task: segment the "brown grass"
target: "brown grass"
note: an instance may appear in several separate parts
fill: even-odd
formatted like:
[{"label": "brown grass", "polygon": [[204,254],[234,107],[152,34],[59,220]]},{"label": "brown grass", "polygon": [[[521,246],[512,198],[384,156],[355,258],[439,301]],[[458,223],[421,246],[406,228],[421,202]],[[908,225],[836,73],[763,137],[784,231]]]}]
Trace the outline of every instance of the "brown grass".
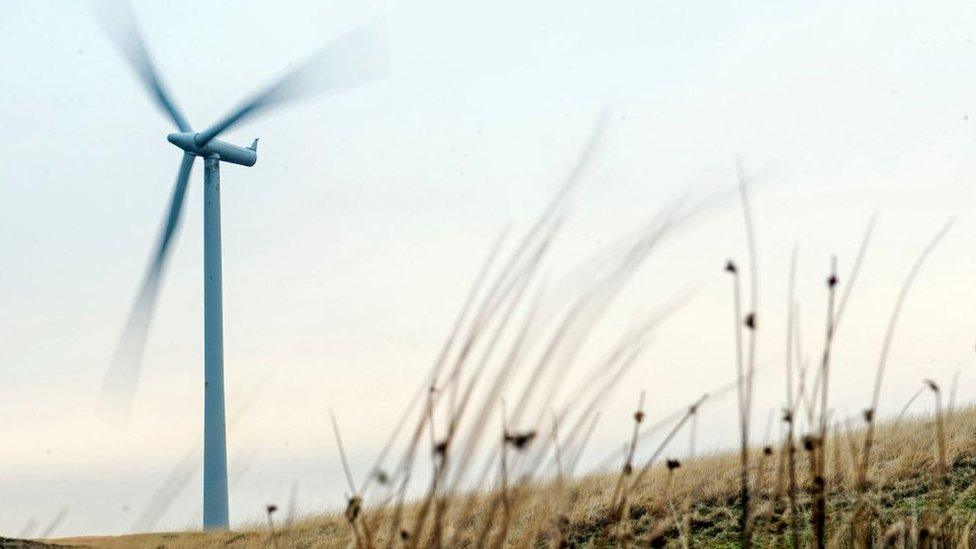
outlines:
[{"label": "brown grass", "polygon": [[[976,475],[976,407],[955,412],[952,417],[934,416],[877,427],[869,502],[870,511],[875,520],[872,539],[880,542],[911,525],[917,540],[918,532],[938,531],[948,545],[960,544],[976,508],[973,480]],[[645,546],[655,537],[681,548],[683,535],[699,546],[735,546],[738,538],[739,455],[737,451],[710,455],[683,462],[672,471],[663,463],[654,466],[631,493],[627,523],[635,544]],[[511,497],[521,502],[512,518],[503,546],[516,547],[549,543],[561,528],[569,545],[616,544],[617,526],[612,498],[620,473],[605,473],[568,481],[526,485],[512,489]],[[828,438],[825,446],[838,449],[839,460],[825,460],[829,536],[837,546],[850,546],[849,523],[859,472],[848,442],[864,436],[864,429],[840,431]],[[220,533],[175,533],[57,539],[54,543],[104,548],[139,547],[273,547],[272,534],[266,525],[241,531]],[[295,521],[291,526],[277,529],[275,541],[279,547],[355,547],[355,538],[344,514],[337,512]],[[466,516],[453,516],[449,508],[444,545],[470,547],[483,545],[486,539],[478,540],[491,502],[500,495],[498,490],[453,497],[452,509],[471,509]],[[754,542],[787,544],[789,516],[769,514],[778,482],[775,474],[758,474],[759,467],[753,471],[754,506]],[[381,525],[375,545],[384,546],[392,511],[389,507],[364,510],[367,519]],[[804,486],[810,479],[805,453],[797,453],[797,482]],[[674,502],[691,501],[685,528],[679,528]],[[803,516],[810,512],[810,500],[800,493],[797,504]],[[406,523],[413,523],[421,503],[406,506]],[[751,463],[764,463],[762,448],[753,450]],[[487,539],[497,538],[501,524],[489,527]],[[937,441],[939,422],[944,428],[944,445]],[[811,541],[809,530],[798,533],[805,542]],[[948,467],[942,478],[942,454]],[[787,454],[777,451],[775,460]]]},{"label": "brown grass", "polygon": [[[807,360],[800,348],[800,313],[793,294],[796,256],[791,263],[786,358],[785,440],[757,448],[750,441],[759,283],[748,188],[740,168],[739,187],[749,251],[747,277],[741,278],[733,260],[726,267],[733,277],[735,379],[718,392],[735,390],[738,398],[739,451],[694,457],[695,421],[709,394],[651,426],[644,424],[642,393],[626,447],[606,461],[605,473],[576,478],[573,471],[594,429],[600,410],[641,357],[657,327],[682,306],[689,295],[677,295],[616,336],[609,348],[591,349],[596,359],[584,365],[579,358],[601,320],[640,268],[652,261],[661,243],[729,195],[689,204],[685,195],[655,214],[644,228],[621,239],[600,257],[599,265],[570,273],[573,290],[550,295],[540,272],[563,224],[567,196],[583,174],[601,133],[601,121],[559,193],[509,251],[502,238],[489,255],[445,343],[366,479],[357,487],[346,462],[334,415],[332,422],[349,490],[346,510],[275,524],[271,507],[266,522],[238,532],[156,534],[59,540],[94,547],[336,547],[373,548],[581,546],[800,546],[834,547],[967,545],[976,502],[971,483],[976,459],[976,409],[946,410],[937,384],[928,382],[936,400],[932,418],[880,422],[876,414],[885,365],[903,303],[922,264],[951,224],[947,224],[920,254],[898,294],[881,351],[871,405],[864,414],[842,424],[827,405],[832,344],[873,229],[872,219],[846,284],[839,287],[835,261],[827,283],[824,347],[811,387],[806,385]],[[683,462],[664,458],[675,438],[689,432],[691,455]],[[663,434],[653,451],[638,456],[637,442]],[[581,382],[569,390],[563,386],[571,370]],[[739,282],[749,283],[746,311]],[[793,362],[799,367],[797,387],[793,388]],[[399,458],[391,459],[392,448],[402,450]]]}]

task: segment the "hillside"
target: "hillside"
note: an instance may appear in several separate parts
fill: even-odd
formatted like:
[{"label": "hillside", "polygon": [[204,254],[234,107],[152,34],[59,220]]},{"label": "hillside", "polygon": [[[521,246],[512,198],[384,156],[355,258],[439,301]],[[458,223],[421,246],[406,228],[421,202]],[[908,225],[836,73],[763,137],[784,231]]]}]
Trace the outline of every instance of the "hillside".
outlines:
[{"label": "hillside", "polygon": [[[500,503],[502,490],[441,500],[442,515],[440,536],[442,545],[481,546],[474,540],[483,539],[485,546],[549,545],[563,535],[562,545],[610,545],[728,547],[739,546],[738,455],[730,453],[700,457],[670,469],[665,463],[655,464],[628,497],[628,521],[615,521],[618,507],[612,504],[619,473],[591,476],[567,482],[562,489],[557,482],[536,486],[511,486],[504,492],[508,510]],[[970,408],[945,417],[944,449],[947,468],[944,482],[940,481],[939,441],[936,417],[918,418],[880,426],[864,500],[864,520],[854,520],[857,471],[853,451],[861,446],[864,430],[836,432],[826,442],[827,545],[849,546],[854,536],[896,546],[928,546],[937,538],[953,546],[969,547],[967,537],[976,518],[976,495],[973,483],[976,467],[976,409]],[[372,509],[356,517],[355,535],[345,515],[335,514],[305,519],[272,534],[268,527],[219,534],[175,533],[114,537],[58,539],[52,543],[96,547],[319,547],[388,546],[393,507]],[[785,453],[778,447],[771,452],[755,449],[752,458],[753,509],[751,522],[756,544],[789,547],[791,538]],[[801,443],[796,455],[798,521],[801,545],[811,544],[811,507],[809,459]],[[433,519],[427,521],[422,544],[408,533],[391,545],[408,547],[432,544]],[[415,503],[405,508],[403,525],[412,525],[424,504]]]}]

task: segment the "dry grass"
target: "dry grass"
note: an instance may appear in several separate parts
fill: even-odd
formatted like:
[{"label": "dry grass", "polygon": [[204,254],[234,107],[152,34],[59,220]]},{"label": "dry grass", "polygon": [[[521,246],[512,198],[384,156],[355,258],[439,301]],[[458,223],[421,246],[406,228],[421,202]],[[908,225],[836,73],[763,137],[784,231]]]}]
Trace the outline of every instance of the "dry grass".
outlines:
[{"label": "dry grass", "polygon": [[[936,417],[928,417],[878,427],[874,465],[869,473],[872,540],[881,541],[887,531],[899,532],[899,524],[916,539],[923,530],[940,531],[945,545],[961,545],[960,536],[976,511],[976,495],[972,485],[976,474],[976,408],[957,412],[945,422],[945,456],[948,467],[946,487],[939,480],[940,464]],[[663,463],[652,468],[630,496],[628,525],[636,545],[646,546],[659,537],[659,542],[681,547],[683,535],[697,546],[738,546],[740,454],[732,452],[700,457],[671,470]],[[516,547],[551,543],[561,516],[567,520],[564,530],[568,545],[617,544],[612,496],[619,474],[610,473],[571,480],[562,488],[556,482],[520,487],[512,497],[520,502],[503,545]],[[850,522],[858,473],[848,442],[865,436],[862,429],[837,432],[827,440],[827,449],[838,452],[839,459],[827,459],[828,535],[837,546],[850,546]],[[137,547],[274,547],[271,532],[266,526],[243,531],[210,534],[178,533],[60,539],[54,543],[106,548]],[[751,462],[758,464],[752,475],[755,507],[752,514],[754,543],[787,545],[789,518],[782,510],[773,514],[776,492],[782,493],[782,479],[777,473],[776,458],[763,460],[761,448],[754,450]],[[289,527],[276,530],[275,541],[278,547],[345,547],[357,545],[347,518],[337,513],[297,521]],[[448,546],[482,546],[499,534],[499,523],[488,529],[489,535],[479,540],[492,501],[500,495],[498,490],[467,496],[454,496],[452,510],[470,509],[465,517],[450,515],[442,544]],[[391,508],[365,510],[362,517],[376,525],[375,547],[387,546]],[[676,511],[682,502],[690,501],[689,529],[676,527]],[[809,471],[803,451],[798,453],[797,477],[801,486],[809,485]],[[798,503],[802,524],[809,524],[810,499],[801,494]],[[411,524],[419,512],[419,502],[405,508],[406,524]],[[809,544],[810,533],[807,527],[799,534]],[[403,540],[395,539],[394,546],[401,546]]]},{"label": "dry grass", "polygon": [[[685,195],[655,214],[642,230],[631,232],[568,277],[572,291],[551,292],[539,273],[562,227],[567,197],[585,170],[602,130],[600,123],[561,190],[522,237],[509,247],[501,237],[489,254],[441,350],[367,476],[357,485],[344,458],[338,421],[331,418],[350,493],[345,511],[276,524],[270,506],[266,523],[239,532],[159,534],[59,540],[94,547],[353,547],[357,549],[439,547],[620,546],[728,546],[903,547],[968,546],[976,500],[970,488],[976,460],[976,408],[953,413],[935,382],[928,382],[936,404],[931,418],[879,423],[876,412],[885,367],[903,305],[925,260],[952,223],[947,223],[921,252],[904,281],[887,324],[868,410],[841,426],[829,405],[828,382],[838,377],[829,370],[832,344],[874,228],[872,219],[846,280],[840,281],[834,259],[827,274],[824,347],[807,384],[805,365],[810,362],[800,349],[800,307],[793,293],[796,253],[791,265],[786,357],[785,439],[757,449],[750,441],[756,333],[763,328],[758,315],[758,268],[746,179],[740,169],[739,190],[750,257],[741,276],[734,260],[725,265],[733,280],[734,380],[720,391],[737,392],[739,451],[661,462],[674,438],[689,431],[692,457],[698,408],[708,404],[708,394],[653,425],[645,425],[642,394],[632,419],[624,416],[632,433],[627,446],[605,463],[605,474],[577,477],[574,472],[603,406],[642,355],[657,327],[682,306],[689,295],[677,295],[616,335],[613,343],[590,350],[591,334],[639,269],[653,260],[660,244],[711,208],[737,195],[733,192],[693,203]],[[648,454],[636,451],[637,443],[659,434],[661,442]],[[564,388],[571,370],[580,384]]]}]

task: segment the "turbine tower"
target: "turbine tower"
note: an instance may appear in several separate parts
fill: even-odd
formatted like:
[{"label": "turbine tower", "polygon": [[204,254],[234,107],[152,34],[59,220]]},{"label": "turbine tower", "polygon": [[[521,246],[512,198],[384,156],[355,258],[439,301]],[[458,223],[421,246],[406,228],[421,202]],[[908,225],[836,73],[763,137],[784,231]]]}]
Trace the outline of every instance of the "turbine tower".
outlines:
[{"label": "turbine tower", "polygon": [[220,163],[229,163],[251,167],[257,161],[257,139],[247,148],[215,139],[225,130],[260,111],[311,93],[342,91],[386,77],[389,72],[389,52],[385,30],[378,21],[368,22],[328,44],[302,64],[240,105],[228,115],[203,131],[195,132],[183,116],[160,79],[139,32],[131,7],[126,3],[94,3],[97,16],[109,36],[134,70],[158,108],[167,114],[179,132],[167,135],[168,141],[182,150],[182,157],[166,216],[139,291],[132,307],[99,396],[99,410],[113,418],[128,419],[140,371],[149,326],[175,233],[179,225],[191,169],[197,156],[204,160],[204,400],[203,521],[205,529],[226,529],[228,525],[227,470],[223,370],[222,281],[220,203]]}]

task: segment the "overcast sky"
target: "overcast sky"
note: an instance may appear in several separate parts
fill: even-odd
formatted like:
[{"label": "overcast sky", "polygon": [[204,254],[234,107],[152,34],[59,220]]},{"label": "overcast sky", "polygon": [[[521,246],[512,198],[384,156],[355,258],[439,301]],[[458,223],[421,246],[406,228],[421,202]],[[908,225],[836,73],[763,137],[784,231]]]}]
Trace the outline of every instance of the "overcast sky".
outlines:
[{"label": "overcast sky", "polygon": [[[948,387],[958,370],[960,403],[976,389],[974,366],[976,243],[973,220],[976,71],[976,6],[972,2],[654,2],[501,1],[479,4],[441,0],[330,2],[137,2],[134,8],[158,68],[194,127],[205,127],[250,93],[344,31],[378,13],[388,22],[392,53],[392,79],[354,92],[302,101],[237,126],[223,138],[244,145],[261,138],[257,165],[222,169],[226,378],[230,411],[245,408],[229,435],[232,474],[231,513],[235,525],[260,517],[265,502],[284,503],[293,484],[305,511],[341,506],[343,486],[326,410],[336,409],[357,475],[362,475],[433,359],[487,250],[504,225],[523,231],[567,176],[604,107],[610,120],[546,269],[555,278],[643,222],[689,187],[703,197],[735,186],[735,158],[742,158],[753,187],[761,285],[755,430],[763,433],[768,412],[782,404],[785,295],[790,252],[797,244],[804,351],[813,358],[822,342],[826,270],[834,253],[844,278],[872,212],[880,213],[876,233],[838,338],[831,399],[838,418],[865,408],[885,325],[901,283],[920,249],[951,215],[958,221],[917,279],[897,332],[881,412],[898,410],[928,376]],[[0,9],[0,424],[0,535],[37,534],[66,506],[59,535],[128,532],[169,474],[194,450],[202,431],[202,170],[194,170],[187,207],[151,334],[132,421],[125,430],[103,423],[94,412],[95,398],[149,254],[177,168],[180,152],[164,140],[170,128],[82,2],[3,1]],[[746,258],[741,210],[728,200],[671,240],[635,279],[596,341],[610,340],[642,313],[700,281],[693,299],[665,326],[605,411],[594,448],[620,445],[638,392],[647,389],[649,415],[664,415],[731,378],[734,371],[729,281],[721,269],[727,257]],[[734,401],[725,399],[703,410],[699,433],[708,448],[733,444]],[[188,528],[199,523],[200,480],[195,476],[155,527]]]}]

